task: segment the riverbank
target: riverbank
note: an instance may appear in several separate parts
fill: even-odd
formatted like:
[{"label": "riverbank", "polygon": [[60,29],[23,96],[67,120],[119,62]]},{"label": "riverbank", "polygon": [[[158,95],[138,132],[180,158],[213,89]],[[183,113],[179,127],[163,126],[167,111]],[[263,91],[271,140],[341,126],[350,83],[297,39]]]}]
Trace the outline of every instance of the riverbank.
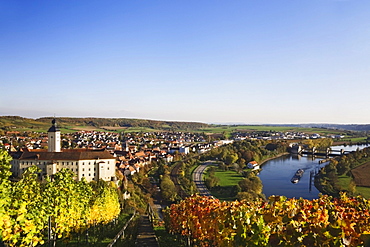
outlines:
[{"label": "riverbank", "polygon": [[360,141],[334,141],[332,145],[332,146],[345,145],[343,146],[359,145],[369,145],[370,143],[370,142],[366,140],[362,140]]},{"label": "riverbank", "polygon": [[260,162],[260,166],[261,166],[265,163],[269,161],[280,157],[285,155],[289,155],[291,153],[287,152],[286,152],[279,154],[273,157],[271,157],[267,159],[265,159]]},{"label": "riverbank", "polygon": [[[326,167],[321,168],[320,172],[315,176],[314,182],[315,186],[321,193],[331,195],[329,196],[337,197],[341,192],[345,192],[352,196],[361,195],[366,198],[370,198],[370,188],[367,187],[370,183],[367,175],[368,173],[367,167],[370,167],[369,148],[366,148],[360,151],[362,152],[354,151],[338,158],[336,163],[340,163],[343,157],[347,156],[343,162],[342,167],[345,161],[349,160],[347,165],[351,168],[349,171],[344,174],[338,174],[338,172],[333,173],[332,170],[326,170]],[[330,173],[330,176],[327,174]]]},{"label": "riverbank", "polygon": [[318,191],[322,194],[325,194],[330,196],[334,196],[334,197],[338,196],[339,192],[337,193],[333,191],[332,190],[332,186],[330,186],[331,190],[330,190],[328,185],[323,181],[323,177],[322,177],[321,173],[318,173],[314,178],[314,185]]}]

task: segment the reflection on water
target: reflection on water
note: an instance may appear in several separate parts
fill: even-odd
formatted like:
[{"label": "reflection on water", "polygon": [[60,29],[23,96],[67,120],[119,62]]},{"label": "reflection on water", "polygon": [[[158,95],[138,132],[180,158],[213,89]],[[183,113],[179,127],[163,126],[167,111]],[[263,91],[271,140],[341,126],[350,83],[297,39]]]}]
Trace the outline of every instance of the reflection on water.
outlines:
[{"label": "reflection on water", "polygon": [[[314,199],[318,198],[319,191],[315,187],[312,180],[312,186],[310,186],[310,173],[311,171],[316,173],[322,167],[328,164],[328,163],[319,164],[320,157],[293,155],[286,155],[266,162],[262,166],[262,170],[259,175],[260,178],[263,184],[263,193],[268,197],[272,195],[283,195],[289,198],[297,197],[296,198],[301,197],[307,199]],[[332,150],[338,150],[343,148],[346,151],[354,151],[358,148],[362,149],[366,147],[365,145],[360,146],[356,145],[350,146],[333,146]],[[290,181],[298,169],[302,169],[305,171],[302,177],[298,183],[294,184]]]}]

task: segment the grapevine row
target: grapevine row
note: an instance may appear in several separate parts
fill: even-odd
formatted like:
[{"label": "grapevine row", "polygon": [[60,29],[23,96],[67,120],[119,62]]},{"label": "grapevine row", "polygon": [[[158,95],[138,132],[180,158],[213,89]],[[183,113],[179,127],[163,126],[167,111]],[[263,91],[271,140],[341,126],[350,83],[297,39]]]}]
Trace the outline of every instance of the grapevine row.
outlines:
[{"label": "grapevine row", "polygon": [[193,196],[173,205],[165,211],[166,225],[169,231],[174,234],[179,234],[187,238],[190,245],[195,246],[362,246],[366,246],[370,230],[370,201],[360,197],[348,197],[344,194],[339,198],[334,199],[329,196],[322,196],[318,199],[311,200],[301,199],[288,199],[282,196],[271,196],[267,202],[262,200],[251,202],[244,201],[224,202],[209,197]]},{"label": "grapevine row", "polygon": [[34,166],[25,171],[21,180],[17,182],[11,182],[9,179],[10,173],[10,158],[6,151],[0,151],[0,240],[4,242],[7,246],[35,246],[39,244],[43,244],[46,237],[50,234],[52,239],[65,238],[69,237],[72,232],[83,232],[91,226],[99,224],[105,224],[118,217],[120,210],[120,205],[117,190],[114,184],[109,184],[103,181],[99,181],[94,183],[88,183],[85,181],[75,181],[73,177],[74,173],[68,170],[63,170],[54,175],[53,179],[41,183],[37,178],[38,168]]}]

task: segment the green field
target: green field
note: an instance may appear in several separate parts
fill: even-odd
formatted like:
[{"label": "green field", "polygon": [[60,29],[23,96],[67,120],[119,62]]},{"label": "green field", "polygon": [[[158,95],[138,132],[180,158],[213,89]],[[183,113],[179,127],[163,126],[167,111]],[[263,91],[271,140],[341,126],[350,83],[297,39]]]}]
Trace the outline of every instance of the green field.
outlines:
[{"label": "green field", "polygon": [[[223,201],[232,201],[236,199],[234,195],[233,194],[233,190],[234,186],[238,184],[238,182],[244,178],[242,175],[234,171],[230,170],[226,171],[216,170],[215,175],[215,177],[219,178],[219,186],[215,187],[210,190],[212,195],[219,199]],[[207,172],[206,175],[207,177]]]},{"label": "green field", "polygon": [[359,142],[366,142],[367,138],[368,137],[362,137],[352,138],[349,137],[341,139],[341,141],[348,142],[358,143]]},{"label": "green field", "polygon": [[352,179],[348,176],[343,175],[338,177],[340,187],[345,190],[348,190],[349,185]]},{"label": "green field", "polygon": [[370,188],[366,187],[356,187],[356,192],[360,194],[365,198],[370,199]]},{"label": "green field", "polygon": [[[349,189],[349,185],[352,179],[352,178],[348,176],[343,175],[338,177],[339,179],[339,183],[340,187],[344,190],[348,190]],[[370,188],[366,187],[361,187],[357,186],[356,188],[356,192],[365,198],[370,199]]]},{"label": "green field", "polygon": [[217,125],[207,128],[203,128],[199,131],[202,131],[206,133],[225,133],[226,135],[233,132],[245,132],[262,131],[285,132],[302,132],[310,134],[315,133],[322,135],[335,134],[339,134],[343,132],[344,131],[330,129],[318,128],[305,128],[285,126],[274,126],[252,125],[240,125],[218,126]]},{"label": "green field", "polygon": [[220,180],[220,181],[219,185],[222,187],[229,187],[237,185],[239,181],[243,179],[244,177],[240,174],[234,171],[221,171],[219,170],[215,172],[215,176],[219,178]]}]

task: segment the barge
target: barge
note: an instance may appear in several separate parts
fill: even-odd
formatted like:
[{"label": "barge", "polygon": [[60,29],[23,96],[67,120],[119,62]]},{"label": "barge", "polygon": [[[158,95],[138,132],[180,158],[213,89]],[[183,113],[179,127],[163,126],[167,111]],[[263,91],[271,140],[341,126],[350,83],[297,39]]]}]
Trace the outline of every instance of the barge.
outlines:
[{"label": "barge", "polygon": [[291,182],[294,183],[298,183],[303,175],[304,171],[303,169],[298,169],[293,177],[292,176]]}]

